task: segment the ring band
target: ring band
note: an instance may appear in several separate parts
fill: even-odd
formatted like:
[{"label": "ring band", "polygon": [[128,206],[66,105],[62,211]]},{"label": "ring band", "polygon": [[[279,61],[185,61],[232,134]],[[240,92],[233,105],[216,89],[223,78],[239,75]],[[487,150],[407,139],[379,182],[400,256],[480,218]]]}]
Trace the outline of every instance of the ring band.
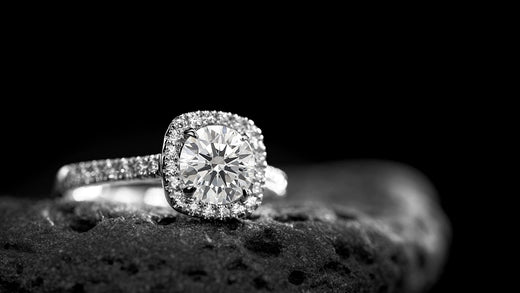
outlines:
[{"label": "ring band", "polygon": [[67,199],[77,201],[86,201],[105,200],[163,206],[169,205],[179,212],[193,216],[211,219],[223,219],[249,216],[261,203],[264,194],[282,196],[286,194],[287,176],[282,170],[267,165],[265,148],[261,131],[252,120],[229,113],[213,111],[198,111],[180,115],[171,122],[165,135],[162,154],[123,158],[89,161],[65,165],[58,171],[55,189]]},{"label": "ring band", "polygon": [[[111,198],[111,194],[114,188],[132,186],[130,187],[162,188],[161,180],[162,174],[159,167],[161,159],[161,154],[154,155],[90,161],[70,164],[61,167],[57,176],[57,182],[55,188],[58,193],[71,200],[79,201],[94,200],[100,198],[124,202],[130,202],[135,203],[140,201],[135,198]],[[270,166],[266,168],[266,179],[265,186],[267,193],[265,195],[284,196],[286,192],[287,181],[285,172],[280,169]],[[158,200],[151,197],[142,197],[142,202],[158,206],[167,206],[167,202]]]}]

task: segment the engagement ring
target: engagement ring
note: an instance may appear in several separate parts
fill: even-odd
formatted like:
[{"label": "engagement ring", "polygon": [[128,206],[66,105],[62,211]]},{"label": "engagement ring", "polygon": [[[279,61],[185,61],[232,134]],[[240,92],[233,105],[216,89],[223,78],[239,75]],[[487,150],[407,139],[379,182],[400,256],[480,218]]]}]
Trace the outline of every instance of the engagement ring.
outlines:
[{"label": "engagement ring", "polygon": [[171,122],[165,135],[161,154],[135,157],[90,161],[65,165],[58,172],[57,177],[56,190],[67,199],[77,201],[90,201],[103,200],[123,202],[132,204],[169,205],[177,211],[189,215],[209,219],[223,219],[245,217],[251,214],[261,203],[264,195],[285,196],[287,184],[286,174],[279,169],[266,165],[266,151],[261,130],[250,119],[229,113],[214,111],[198,111],[180,115]]}]

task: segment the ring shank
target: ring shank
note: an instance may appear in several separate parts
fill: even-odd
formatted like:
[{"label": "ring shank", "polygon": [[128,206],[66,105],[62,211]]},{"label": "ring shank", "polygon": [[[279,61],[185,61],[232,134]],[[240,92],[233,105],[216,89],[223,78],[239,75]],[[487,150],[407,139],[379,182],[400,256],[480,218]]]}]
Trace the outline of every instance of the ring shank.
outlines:
[{"label": "ring shank", "polygon": [[[160,154],[153,155],[90,161],[70,164],[62,167],[57,174],[55,190],[66,198],[74,201],[97,200],[107,200],[131,203],[143,203],[158,206],[167,205],[162,185],[161,158]],[[266,182],[264,188],[266,195],[271,195],[281,196],[285,195],[287,186],[287,177],[284,171],[269,165],[266,170]]]}]

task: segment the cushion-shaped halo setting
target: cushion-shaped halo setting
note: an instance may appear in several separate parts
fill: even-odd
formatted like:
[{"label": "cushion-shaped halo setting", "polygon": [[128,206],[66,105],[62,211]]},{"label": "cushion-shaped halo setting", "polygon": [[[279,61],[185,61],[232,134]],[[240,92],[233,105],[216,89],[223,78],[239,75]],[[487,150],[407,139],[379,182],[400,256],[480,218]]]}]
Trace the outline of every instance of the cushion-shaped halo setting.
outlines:
[{"label": "cushion-shaped halo setting", "polygon": [[261,130],[250,119],[229,113],[217,111],[197,111],[183,114],[176,117],[170,124],[164,138],[161,165],[162,180],[167,201],[176,211],[193,216],[209,219],[218,219],[222,220],[249,216],[262,202],[266,167],[266,152]]}]

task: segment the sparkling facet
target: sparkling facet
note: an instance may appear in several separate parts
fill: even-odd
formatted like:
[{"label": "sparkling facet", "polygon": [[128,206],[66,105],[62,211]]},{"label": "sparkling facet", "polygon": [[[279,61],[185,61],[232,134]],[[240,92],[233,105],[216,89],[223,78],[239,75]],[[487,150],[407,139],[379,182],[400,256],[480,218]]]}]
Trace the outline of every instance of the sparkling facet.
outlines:
[{"label": "sparkling facet", "polygon": [[225,204],[233,202],[243,196],[244,192],[250,192],[255,172],[255,160],[252,148],[246,140],[237,131],[221,125],[210,125],[196,130],[196,137],[189,137],[182,148],[179,160],[180,176],[186,186],[197,188],[192,196],[195,200],[212,204]]}]

